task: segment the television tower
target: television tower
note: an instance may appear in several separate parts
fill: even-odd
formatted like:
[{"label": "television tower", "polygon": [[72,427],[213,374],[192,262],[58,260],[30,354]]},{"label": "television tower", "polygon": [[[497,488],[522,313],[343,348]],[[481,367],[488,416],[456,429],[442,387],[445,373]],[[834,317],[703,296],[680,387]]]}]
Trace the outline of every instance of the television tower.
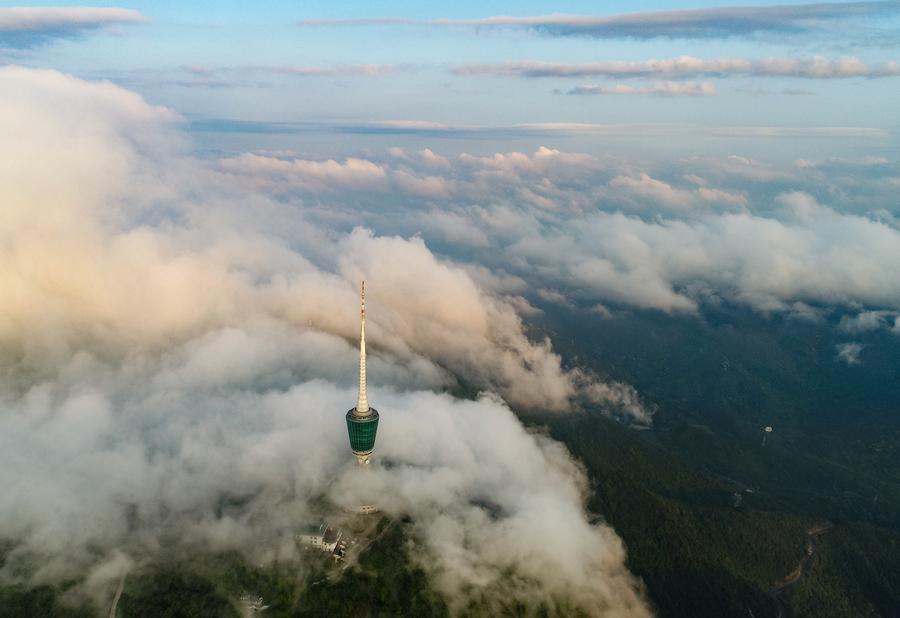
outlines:
[{"label": "television tower", "polygon": [[369,406],[366,391],[366,359],[365,336],[365,284],[363,280],[361,291],[361,322],[359,372],[359,394],[356,406],[347,412],[346,418],[351,448],[360,466],[367,466],[374,447],[379,418],[377,410]]}]

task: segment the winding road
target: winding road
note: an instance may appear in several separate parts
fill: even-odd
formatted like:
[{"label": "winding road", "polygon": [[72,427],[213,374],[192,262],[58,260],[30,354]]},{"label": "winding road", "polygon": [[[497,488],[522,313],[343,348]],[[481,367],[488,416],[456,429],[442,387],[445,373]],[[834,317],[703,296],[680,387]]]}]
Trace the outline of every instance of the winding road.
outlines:
[{"label": "winding road", "polygon": [[807,530],[807,547],[805,553],[795,568],[783,578],[775,583],[769,594],[778,604],[779,611],[778,616],[781,618],[784,614],[784,606],[779,596],[799,582],[805,574],[807,564],[818,548],[818,539],[834,526],[830,522]]}]

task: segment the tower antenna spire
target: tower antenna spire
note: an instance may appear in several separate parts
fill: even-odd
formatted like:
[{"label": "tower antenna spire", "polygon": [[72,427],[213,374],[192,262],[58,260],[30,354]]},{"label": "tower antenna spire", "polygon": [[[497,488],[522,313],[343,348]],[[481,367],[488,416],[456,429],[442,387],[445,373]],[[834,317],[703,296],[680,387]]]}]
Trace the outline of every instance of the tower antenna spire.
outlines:
[{"label": "tower antenna spire", "polygon": [[356,407],[356,412],[360,415],[367,415],[369,411],[366,389],[366,358],[365,335],[365,282],[363,279],[361,287],[361,323],[360,346],[359,371],[359,390],[358,401]]}]

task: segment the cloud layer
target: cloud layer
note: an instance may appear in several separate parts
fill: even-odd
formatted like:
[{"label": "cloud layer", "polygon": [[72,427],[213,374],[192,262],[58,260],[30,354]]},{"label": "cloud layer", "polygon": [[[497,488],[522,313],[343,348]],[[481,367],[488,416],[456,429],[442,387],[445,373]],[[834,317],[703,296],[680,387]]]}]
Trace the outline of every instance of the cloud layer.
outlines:
[{"label": "cloud layer", "polygon": [[[170,111],[145,105],[137,96],[105,83],[76,88],[70,77],[5,68],[4,79],[10,85],[7,147],[19,150],[18,162],[3,171],[8,212],[0,229],[12,239],[6,247],[3,284],[8,309],[0,323],[0,336],[40,366],[62,348],[94,344],[122,354],[131,343],[155,350],[209,328],[261,317],[286,319],[298,325],[312,321],[322,331],[348,338],[354,337],[354,290],[363,276],[370,280],[374,345],[398,362],[431,367],[435,385],[453,383],[453,373],[480,387],[500,390],[513,404],[546,409],[567,409],[580,394],[581,374],[564,371],[548,342],[530,342],[515,310],[516,300],[485,293],[464,270],[437,259],[420,240],[374,236],[363,229],[335,234],[326,222],[311,223],[301,209],[272,201],[260,193],[245,193],[248,183],[279,193],[284,187],[316,192],[385,190],[390,184],[380,165],[360,159],[339,162],[287,161],[253,154],[221,162],[221,171],[184,156],[179,136],[160,133],[158,124],[178,120]],[[42,117],[62,112],[52,107],[55,93],[71,90],[69,106],[85,116],[77,126],[49,124]],[[60,155],[54,184],[43,183],[46,154],[60,134],[78,146]],[[26,146],[18,146],[22,126],[33,127]],[[156,307],[153,320],[143,316],[146,307]],[[32,311],[35,305],[53,309],[44,313]],[[110,111],[102,116],[88,106]]]},{"label": "cloud layer", "polygon": [[[277,198],[288,187],[310,193],[355,192],[395,181],[375,163],[278,161],[259,155],[213,164],[190,157],[176,115],[108,83],[87,83],[52,71],[0,68],[0,152],[17,153],[0,172],[0,441],[7,456],[0,507],[0,537],[13,543],[0,574],[11,581],[54,582],[84,575],[88,588],[101,594],[122,569],[152,557],[170,544],[203,549],[236,548],[256,560],[299,560],[291,534],[323,513],[312,504],[356,505],[375,490],[387,513],[412,516],[425,569],[454,602],[572,604],[593,615],[648,615],[638,584],[624,566],[624,547],[610,528],[588,522],[585,475],[560,445],[524,429],[505,402],[547,410],[599,405],[642,423],[650,418],[633,389],[564,367],[548,341],[528,339],[520,314],[534,309],[513,288],[502,290],[498,279],[435,256],[421,239],[380,234],[352,224],[345,230],[339,211],[313,216],[318,208],[274,198],[254,188],[284,177],[270,189]],[[377,457],[389,463],[361,481],[348,453],[342,413],[353,403],[358,310],[356,286],[363,277],[369,281],[370,397],[383,413]],[[474,386],[487,394],[468,402],[434,392]],[[416,163],[439,171],[449,163],[432,152],[415,154]]]},{"label": "cloud layer", "polygon": [[636,86],[619,84],[613,85],[584,85],[569,90],[566,94],[573,95],[646,95],[668,97],[691,96],[710,96],[716,93],[715,86],[710,82],[658,82],[643,86]]},{"label": "cloud layer", "polygon": [[10,47],[26,48],[41,44],[55,38],[72,38],[93,30],[118,24],[130,24],[144,22],[148,19],[136,10],[120,8],[70,7],[14,7],[0,9],[0,45]]},{"label": "cloud layer", "polygon": [[462,125],[423,120],[380,120],[349,122],[285,122],[253,121],[223,118],[206,118],[192,120],[191,127],[195,132],[267,134],[304,134],[404,135],[435,139],[450,138],[482,138],[503,139],[524,137],[554,139],[558,137],[590,135],[595,136],[693,136],[767,138],[794,137],[817,138],[884,139],[893,135],[889,130],[870,126],[723,126],[680,123],[631,123],[541,122],[510,125]]},{"label": "cloud layer", "polygon": [[[0,502],[0,535],[17,543],[7,558],[2,576],[15,579],[28,572],[32,582],[52,582],[86,572],[90,591],[105,603],[123,569],[151,558],[172,543],[196,551],[235,549],[257,562],[303,560],[292,540],[298,529],[324,515],[319,504],[322,498],[348,509],[376,497],[385,513],[413,517],[417,558],[454,607],[473,602],[499,608],[513,599],[527,605],[575,605],[592,616],[649,615],[635,580],[624,567],[624,547],[609,527],[587,523],[582,508],[587,484],[582,472],[558,444],[526,432],[513,414],[497,399],[464,402],[426,392],[399,393],[376,387],[370,395],[383,414],[376,458],[392,467],[377,467],[362,479],[349,456],[342,413],[355,399],[354,390],[312,380],[290,386],[290,357],[317,345],[314,333],[294,334],[296,341],[285,345],[287,332],[252,328],[218,330],[169,351],[164,359],[137,358],[115,367],[85,352],[76,356],[56,380],[33,385],[18,400],[6,401],[0,423],[9,460],[2,473],[6,490]],[[331,346],[343,353],[343,341]]]},{"label": "cloud layer", "polygon": [[[853,163],[799,162],[793,167],[778,167],[736,156],[720,160],[681,161],[655,170],[624,160],[573,153],[543,147],[531,154],[515,152],[441,159],[430,150],[419,153],[394,149],[377,164],[383,173],[368,200],[381,205],[366,214],[367,225],[377,230],[403,228],[409,233],[418,233],[461,261],[468,259],[515,277],[544,294],[526,294],[530,300],[568,299],[591,305],[608,302],[667,311],[697,311],[705,303],[729,302],[746,305],[763,312],[780,311],[808,313],[804,307],[882,310],[894,313],[900,305],[900,286],[886,265],[900,260],[900,239],[892,196],[898,169],[882,159],[855,169]],[[282,174],[265,174],[269,187],[286,195],[303,195],[307,181]],[[233,173],[257,178],[254,168],[239,169],[231,159],[221,162]],[[786,135],[785,129],[747,131],[747,135]],[[337,195],[327,201],[332,207],[352,212]],[[875,174],[871,183],[860,183],[861,173]],[[836,199],[840,204],[826,205],[818,200]]]},{"label": "cloud layer", "polygon": [[370,64],[339,64],[341,65],[322,66],[266,65],[254,65],[230,67],[211,67],[191,65],[180,67],[184,71],[193,75],[207,78],[216,75],[242,73],[246,74],[267,73],[301,77],[369,76],[377,76],[391,74],[399,70],[408,69],[408,65]]},{"label": "cloud layer", "polygon": [[[293,556],[289,533],[295,522],[319,516],[309,504],[322,496],[339,505],[352,504],[374,485],[389,514],[412,513],[431,578],[452,597],[469,594],[547,603],[573,602],[597,614],[646,613],[637,585],[625,570],[622,545],[607,527],[587,523],[584,476],[559,445],[524,430],[506,405],[547,410],[597,407],[631,422],[648,423],[653,413],[633,389],[565,365],[546,339],[528,336],[527,319],[554,304],[595,318],[635,308],[691,313],[722,302],[814,320],[838,312],[845,333],[898,328],[900,284],[890,265],[900,263],[900,227],[895,198],[900,166],[884,157],[771,164],[735,155],[721,159],[686,158],[661,164],[540,147],[533,152],[446,155],[431,149],[401,149],[329,159],[272,152],[241,153],[206,162],[191,156],[178,115],[108,83],[88,83],[53,72],[0,68],[0,152],[16,152],[0,170],[0,431],[10,463],[0,513],[1,536],[21,539],[4,574],[51,582],[76,569],[98,582],[172,538],[209,547],[235,547],[262,559]],[[385,416],[378,454],[391,463],[361,485],[346,466],[342,413],[353,401],[358,284],[369,281],[372,399]],[[856,343],[836,349],[836,360],[850,364],[864,360]],[[412,122],[385,126],[416,131],[442,131],[442,126]],[[470,402],[445,393],[473,390],[490,393]]]},{"label": "cloud layer", "polygon": [[897,1],[879,2],[854,2],[735,7],[714,7],[697,9],[639,12],[607,16],[553,14],[533,16],[495,16],[473,19],[439,19],[421,20],[401,17],[303,20],[299,24],[307,26],[421,25],[490,28],[523,28],[551,36],[581,36],[597,38],[619,38],[650,39],[662,37],[673,38],[705,38],[745,36],[761,33],[800,33],[821,30],[834,22],[896,14],[900,9]]},{"label": "cloud layer", "polygon": [[868,65],[854,57],[830,59],[819,56],[804,58],[769,58],[765,59],[725,58],[705,59],[686,55],[668,59],[655,59],[640,61],[602,61],[586,63],[553,63],[534,60],[501,64],[472,64],[455,67],[452,72],[457,75],[487,75],[507,77],[541,78],[556,77],[594,77],[598,76],[624,78],[648,77],[679,78],[746,76],[759,77],[788,77],[810,79],[838,79],[858,77],[874,78],[895,77],[900,75],[900,62],[887,62],[876,65]]}]

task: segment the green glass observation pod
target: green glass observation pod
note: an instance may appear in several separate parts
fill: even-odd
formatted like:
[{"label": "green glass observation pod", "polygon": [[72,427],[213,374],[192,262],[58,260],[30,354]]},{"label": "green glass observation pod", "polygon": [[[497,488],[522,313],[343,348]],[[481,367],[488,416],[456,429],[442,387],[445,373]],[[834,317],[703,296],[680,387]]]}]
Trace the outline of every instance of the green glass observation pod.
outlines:
[{"label": "green glass observation pod", "polygon": [[359,416],[355,407],[347,412],[346,418],[351,449],[357,457],[367,456],[373,453],[379,418],[378,411],[370,407],[368,416]]}]

